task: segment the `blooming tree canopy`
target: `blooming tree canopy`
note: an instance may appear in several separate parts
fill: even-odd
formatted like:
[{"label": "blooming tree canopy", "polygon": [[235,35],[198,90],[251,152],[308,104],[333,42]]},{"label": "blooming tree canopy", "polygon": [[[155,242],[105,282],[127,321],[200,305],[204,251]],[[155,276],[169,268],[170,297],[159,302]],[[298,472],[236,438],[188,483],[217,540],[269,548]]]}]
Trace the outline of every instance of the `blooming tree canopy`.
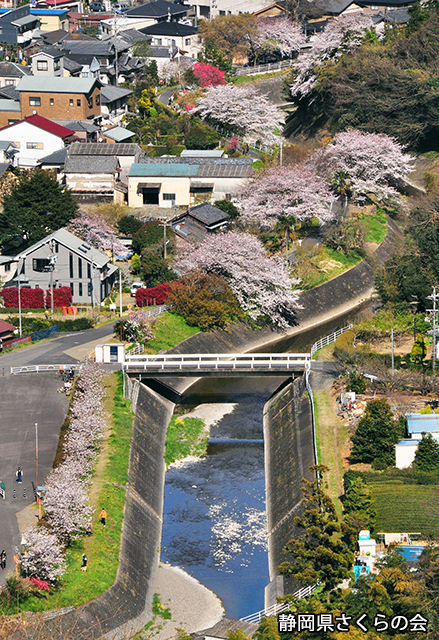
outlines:
[{"label": "blooming tree canopy", "polygon": [[198,62],[193,65],[192,70],[199,83],[200,87],[206,87],[222,85],[226,85],[225,76],[225,72],[214,66],[207,63],[202,62]]},{"label": "blooming tree canopy", "polygon": [[257,20],[257,31],[252,43],[255,49],[267,52],[273,51],[277,51],[284,55],[290,55],[295,52],[298,53],[302,44],[305,42],[305,36],[301,27],[298,23],[294,22],[285,17],[277,18],[261,18]]},{"label": "blooming tree canopy", "polygon": [[322,223],[328,221],[333,217],[332,208],[334,196],[324,179],[318,176],[312,168],[304,165],[297,165],[283,168],[270,169],[245,186],[241,196],[242,218],[248,222],[252,222],[261,228],[271,227],[275,224],[279,216],[293,216],[299,221],[316,218]]},{"label": "blooming tree canopy", "polygon": [[292,288],[299,282],[290,278],[285,263],[278,257],[268,256],[261,242],[252,234],[231,231],[226,233],[209,236],[196,250],[190,249],[177,260],[177,268],[184,273],[200,270],[225,277],[243,309],[253,320],[266,319],[281,328],[287,328],[299,306],[298,297],[299,291]]},{"label": "blooming tree canopy", "polygon": [[71,221],[69,228],[71,232],[101,251],[111,251],[115,255],[127,255],[127,248],[117,237],[114,231],[100,216],[84,211],[80,211],[78,216]]},{"label": "blooming tree canopy", "polygon": [[212,121],[216,124],[221,125],[230,131],[247,137],[251,136],[266,139],[274,142],[276,138],[272,131],[284,120],[284,115],[269,101],[265,95],[259,93],[256,88],[249,83],[240,85],[227,85],[208,88],[205,96],[198,99],[197,104],[193,112],[198,112],[202,118]]},{"label": "blooming tree canopy", "polygon": [[24,538],[26,542],[27,552],[21,559],[21,566],[27,576],[41,579],[53,584],[56,583],[66,570],[63,549],[56,536],[42,527],[33,527],[26,530],[24,534]]},{"label": "blooming tree canopy", "polygon": [[339,59],[342,54],[361,44],[365,34],[372,26],[371,17],[356,13],[340,17],[338,20],[331,20],[324,31],[316,35],[310,52],[297,60],[293,66],[295,73],[295,78],[290,90],[293,98],[299,99],[305,97],[313,90],[317,83],[316,68],[330,60],[335,61]]},{"label": "blooming tree canopy", "polygon": [[379,197],[384,198],[396,195],[396,190],[390,183],[406,177],[413,169],[414,158],[408,154],[404,152],[404,147],[390,137],[384,134],[367,133],[351,129],[335,135],[331,143],[311,156],[309,161],[321,174],[326,176],[328,180],[332,180],[336,174],[345,174],[350,183],[350,189],[357,193],[373,193]]}]

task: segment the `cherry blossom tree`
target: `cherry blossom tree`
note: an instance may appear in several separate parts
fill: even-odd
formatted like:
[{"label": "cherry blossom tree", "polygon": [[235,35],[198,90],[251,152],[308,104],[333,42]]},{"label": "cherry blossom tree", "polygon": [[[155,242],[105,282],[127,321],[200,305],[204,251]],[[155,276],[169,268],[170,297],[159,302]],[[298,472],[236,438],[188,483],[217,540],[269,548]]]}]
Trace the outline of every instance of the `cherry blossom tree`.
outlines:
[{"label": "cherry blossom tree", "polygon": [[58,541],[56,536],[42,527],[33,527],[26,530],[23,536],[26,542],[27,553],[21,558],[21,565],[22,569],[27,576],[37,578],[48,582],[52,584],[56,584],[61,576],[65,573],[66,568],[65,563],[63,546]]},{"label": "cherry blossom tree", "polygon": [[316,35],[310,52],[297,60],[293,66],[295,77],[293,84],[290,89],[293,98],[300,99],[310,94],[316,85],[318,80],[316,69],[328,61],[335,62],[346,52],[360,45],[367,30],[371,29],[373,25],[371,18],[362,14],[354,13],[329,22],[324,31]]},{"label": "cherry blossom tree", "polygon": [[192,68],[194,75],[197,79],[201,87],[206,87],[222,85],[226,85],[225,76],[225,72],[214,66],[203,62],[199,62],[194,64]]},{"label": "cherry blossom tree", "polygon": [[241,194],[241,200],[242,218],[248,222],[256,224],[259,228],[270,228],[275,224],[280,216],[294,216],[295,220],[302,221],[317,218],[322,224],[333,218],[332,207],[335,198],[326,182],[310,167],[305,165],[297,165],[283,168],[270,169],[245,186]]},{"label": "cherry blossom tree", "polygon": [[112,251],[113,255],[128,255],[127,247],[117,238],[114,230],[98,215],[84,211],[80,211],[77,217],[72,220],[68,228],[74,234],[101,251]]},{"label": "cherry blossom tree", "polygon": [[266,319],[281,328],[287,328],[293,319],[295,311],[299,308],[298,296],[300,291],[292,289],[300,282],[290,278],[285,262],[274,256],[268,256],[262,244],[257,237],[248,233],[231,231],[226,233],[216,234],[209,237],[195,250],[191,249],[179,257],[177,267],[183,274],[199,270],[225,277],[244,311],[255,321]]},{"label": "cherry blossom tree", "polygon": [[399,180],[405,178],[414,168],[414,157],[404,152],[404,147],[387,135],[363,132],[356,130],[351,129],[336,134],[330,144],[314,153],[308,163],[335,185],[338,176],[343,176],[345,181],[349,184],[350,191],[360,194],[373,193],[382,199],[397,195],[393,185]]},{"label": "cherry blossom tree", "polygon": [[282,17],[277,18],[261,18],[257,20],[257,31],[253,41],[253,46],[256,51],[265,52],[277,51],[286,56],[299,52],[301,45],[305,43],[305,36],[299,23],[291,22],[288,18]]},{"label": "cherry blossom tree", "polygon": [[222,125],[229,131],[243,136],[264,139],[273,143],[277,138],[272,132],[284,119],[284,115],[270,102],[266,96],[258,92],[256,88],[249,83],[240,85],[227,85],[208,88],[205,96],[197,100],[197,105],[193,111],[199,113],[201,117],[218,125]]}]

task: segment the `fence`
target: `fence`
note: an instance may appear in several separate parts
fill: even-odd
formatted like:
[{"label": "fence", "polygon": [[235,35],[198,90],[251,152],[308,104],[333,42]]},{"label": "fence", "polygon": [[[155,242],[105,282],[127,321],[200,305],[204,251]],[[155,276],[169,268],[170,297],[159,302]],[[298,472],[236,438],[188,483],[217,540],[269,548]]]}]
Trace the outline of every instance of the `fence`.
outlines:
[{"label": "fence", "polygon": [[348,330],[352,328],[354,324],[351,324],[329,335],[322,338],[313,344],[311,348],[311,357],[318,351],[323,348],[336,341],[338,337]]},{"label": "fence", "polygon": [[259,73],[264,73],[272,71],[279,70],[282,68],[291,66],[291,60],[286,60],[275,63],[271,63],[259,65],[251,67],[246,67],[238,68],[234,70],[235,75],[239,76],[242,75],[247,75]]},{"label": "fence", "polygon": [[34,342],[49,338],[58,336],[59,332],[59,325],[55,325],[51,327],[34,332],[30,334],[32,342]]},{"label": "fence", "polygon": [[[265,609],[249,615],[242,618],[239,620],[246,622],[259,623],[263,617],[267,617],[275,615],[284,611],[291,607],[291,602],[288,602],[279,604],[277,603]],[[301,589],[292,594],[293,598],[299,599],[304,598],[308,596],[318,587],[319,583],[317,583]]]},{"label": "fence", "polygon": [[61,371],[68,370],[79,371],[82,365],[80,364],[44,364],[40,365],[30,365],[18,367],[11,367],[10,370],[11,375],[17,375],[15,374],[34,372],[38,373],[42,372]]}]

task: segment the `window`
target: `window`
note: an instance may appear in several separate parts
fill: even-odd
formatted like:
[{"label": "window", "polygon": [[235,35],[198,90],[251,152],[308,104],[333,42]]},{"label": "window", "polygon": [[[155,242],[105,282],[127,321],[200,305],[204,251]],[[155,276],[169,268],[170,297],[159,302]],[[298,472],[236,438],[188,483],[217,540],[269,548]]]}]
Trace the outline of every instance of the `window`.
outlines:
[{"label": "window", "polygon": [[101,98],[100,94],[97,94],[96,97],[96,105],[99,106],[100,104],[100,98]]},{"label": "window", "polygon": [[54,249],[55,253],[59,253],[59,245],[56,241],[54,244]]},{"label": "window", "polygon": [[91,278],[91,264],[89,263],[87,263],[87,278]]},{"label": "window", "polygon": [[37,63],[37,70],[40,71],[47,71],[48,69],[48,61],[46,60],[38,60]]},{"label": "window", "polygon": [[74,296],[74,283],[70,283],[70,287],[72,296]]},{"label": "window", "polygon": [[230,201],[232,200],[232,194],[228,193],[226,193],[225,196],[225,200]]},{"label": "window", "polygon": [[81,283],[80,282],[78,286],[79,290],[78,294],[81,298],[83,294],[83,284]]},{"label": "window", "polygon": [[88,107],[91,108],[93,107],[93,96],[90,96],[88,99]]},{"label": "window", "polygon": [[176,44],[176,40],[175,39],[171,39],[170,45],[171,44],[173,46],[177,45]]},{"label": "window", "polygon": [[221,10],[219,11],[219,15],[226,15],[226,12]]},{"label": "window", "polygon": [[14,124],[20,121],[17,119],[8,119],[8,125]]},{"label": "window", "polygon": [[41,98],[39,97],[29,97],[29,105],[32,106],[41,106]]},{"label": "window", "polygon": [[77,107],[81,107],[81,99],[77,99]]},{"label": "window", "polygon": [[8,79],[7,78],[5,82],[6,86],[15,86],[15,80]]},{"label": "window", "polygon": [[12,264],[8,263],[4,265],[4,268],[5,272],[6,272],[11,270],[11,265]]},{"label": "window", "polygon": [[78,278],[82,278],[82,260],[79,256],[78,259]]},{"label": "window", "polygon": [[154,38],[153,41],[154,44],[160,46],[162,45],[162,38]]},{"label": "window", "polygon": [[186,38],[185,41],[185,45],[189,45],[191,44],[191,40],[190,38]]},{"label": "window", "polygon": [[163,200],[176,200],[176,195],[171,193],[163,193]]},{"label": "window", "polygon": [[50,98],[50,106],[53,106],[54,104],[54,98]]},{"label": "window", "polygon": [[89,76],[89,73],[87,72],[82,72],[81,75],[81,77],[86,78],[90,77]]},{"label": "window", "polygon": [[73,253],[69,253],[69,272],[70,278],[73,278],[74,276],[73,257]]},{"label": "window", "polygon": [[75,100],[71,99],[70,98],[69,103],[70,106],[74,106],[74,101]]},{"label": "window", "polygon": [[44,149],[44,145],[43,143],[31,142],[27,142],[26,145],[26,149]]},{"label": "window", "polygon": [[88,284],[88,296],[92,297],[92,284],[90,281]]},{"label": "window", "polygon": [[33,258],[32,263],[32,265],[33,271],[42,272],[46,271],[49,267],[50,263],[50,259],[43,259]]},{"label": "window", "polygon": [[60,62],[61,61],[57,60],[55,61],[54,62],[54,69],[55,71],[59,70],[61,65],[60,66]]}]

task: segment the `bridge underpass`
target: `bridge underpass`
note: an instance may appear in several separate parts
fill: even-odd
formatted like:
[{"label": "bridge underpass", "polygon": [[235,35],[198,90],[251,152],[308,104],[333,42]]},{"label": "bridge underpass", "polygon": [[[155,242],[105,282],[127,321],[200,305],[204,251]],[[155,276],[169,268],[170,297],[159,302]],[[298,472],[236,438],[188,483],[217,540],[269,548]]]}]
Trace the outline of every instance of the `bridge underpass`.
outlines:
[{"label": "bridge underpass", "polygon": [[301,375],[310,364],[311,360],[311,353],[305,353],[261,354],[254,353],[250,354],[193,354],[187,355],[175,354],[127,356],[127,360],[122,365],[122,370],[127,374],[143,378],[168,376],[181,377],[233,377],[256,376],[289,376],[295,373]]}]

